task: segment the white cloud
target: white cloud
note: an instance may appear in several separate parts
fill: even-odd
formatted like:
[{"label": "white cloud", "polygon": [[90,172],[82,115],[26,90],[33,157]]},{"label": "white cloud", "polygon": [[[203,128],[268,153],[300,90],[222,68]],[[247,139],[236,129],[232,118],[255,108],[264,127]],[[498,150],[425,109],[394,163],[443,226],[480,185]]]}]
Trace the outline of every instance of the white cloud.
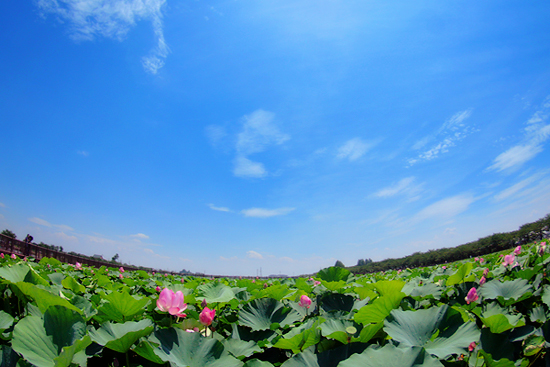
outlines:
[{"label": "white cloud", "polygon": [[413,217],[413,221],[421,221],[425,219],[435,217],[449,219],[467,210],[470,205],[475,201],[474,197],[467,194],[450,197],[440,200],[428,206],[423,209]]},{"label": "white cloud", "polygon": [[475,130],[464,123],[465,120],[471,116],[472,108],[459,112],[454,115],[443,124],[434,135],[428,136],[421,139],[413,145],[412,149],[417,150],[422,148],[428,144],[432,140],[438,139],[439,141],[429,149],[420,154],[415,158],[408,159],[409,166],[421,161],[425,161],[435,159],[440,155],[448,152],[448,150]]},{"label": "white cloud", "polygon": [[231,212],[231,210],[229,208],[225,207],[217,207],[213,205],[215,204],[208,204],[208,205],[212,210],[226,212]]},{"label": "white cloud", "polygon": [[248,155],[261,152],[271,145],[280,145],[291,138],[286,134],[283,134],[274,123],[275,114],[261,109],[258,109],[251,114],[243,117],[243,126],[242,130],[237,136],[236,151],[242,155]]},{"label": "white cloud", "polygon": [[411,185],[414,181],[416,177],[408,177],[402,179],[396,184],[382,189],[375,193],[375,196],[380,197],[391,197],[400,194],[404,193],[411,190]]},{"label": "white cloud", "polygon": [[85,151],[77,151],[77,154],[81,155],[85,157],[88,157],[89,156],[89,152]]},{"label": "white cloud", "polygon": [[364,141],[360,138],[354,138],[349,140],[343,145],[338,149],[337,157],[341,159],[345,159],[346,157],[350,161],[354,161],[358,159],[364,155],[367,151],[371,149],[374,145],[373,143],[369,143]]},{"label": "white cloud", "polygon": [[503,190],[499,193],[494,196],[495,201],[501,201],[509,198],[514,196],[519,193],[523,193],[525,188],[529,186],[533,183],[538,182],[543,178],[546,172],[539,172],[513,185],[508,188]]},{"label": "white cloud", "polygon": [[235,176],[240,177],[252,177],[261,178],[266,176],[267,172],[263,164],[259,162],[254,162],[247,158],[243,156],[237,156],[234,161],[234,167],[233,172]]},{"label": "white cloud", "polygon": [[52,227],[52,226],[48,221],[35,217],[31,218],[28,219],[28,220],[36,224],[37,224],[48,227]]},{"label": "white cloud", "polygon": [[104,37],[122,41],[131,28],[140,20],[151,20],[157,44],[155,48],[151,50],[149,55],[142,58],[142,64],[146,71],[155,74],[163,65],[169,51],[164,38],[161,9],[167,0],[37,0],[36,4],[43,15],[55,14],[61,23],[68,23],[70,36],[77,41],[87,41],[92,40],[96,37]]},{"label": "white cloud", "polygon": [[78,238],[76,236],[72,235],[67,235],[66,233],[62,232],[57,232],[59,233],[55,233],[55,236],[61,240],[70,242],[74,243],[78,242]]},{"label": "white cloud", "polygon": [[246,209],[240,212],[246,217],[250,217],[267,218],[269,217],[285,215],[296,209],[294,208],[287,208],[271,209],[255,208]]},{"label": "white cloud", "polygon": [[149,239],[150,237],[142,233],[136,233],[138,234],[130,235],[130,237],[138,239]]},{"label": "white cloud", "polygon": [[6,206],[6,205],[0,202],[0,207],[5,208]]},{"label": "white cloud", "polygon": [[213,146],[217,146],[221,140],[227,136],[227,134],[226,130],[223,126],[215,125],[210,125],[205,128],[205,130],[206,134],[210,142]]},{"label": "white cloud", "polygon": [[61,230],[62,231],[67,231],[71,232],[75,230],[71,227],[70,226],[61,224],[62,225],[56,225],[54,224],[53,226]]},{"label": "white cloud", "polygon": [[252,250],[247,252],[247,257],[251,258],[260,259],[264,259],[264,257],[259,253],[255,251]]},{"label": "white cloud", "polygon": [[524,137],[521,143],[510,148],[496,157],[493,163],[487,170],[506,171],[513,171],[543,151],[543,144],[550,136],[550,124],[546,124],[548,117],[548,111],[550,108],[550,96],[548,96],[539,110],[534,113],[532,117],[528,120],[524,129]]}]

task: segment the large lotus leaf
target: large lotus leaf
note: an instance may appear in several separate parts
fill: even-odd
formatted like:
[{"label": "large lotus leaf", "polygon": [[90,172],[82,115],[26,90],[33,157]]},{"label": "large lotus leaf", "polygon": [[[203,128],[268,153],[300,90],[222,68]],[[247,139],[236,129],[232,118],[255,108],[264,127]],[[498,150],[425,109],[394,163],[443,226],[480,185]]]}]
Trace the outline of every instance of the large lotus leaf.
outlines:
[{"label": "large lotus leaf", "polygon": [[51,293],[47,291],[32,284],[24,282],[19,282],[15,285],[22,293],[31,298],[35,301],[41,312],[45,312],[51,306],[56,306],[54,305],[62,306],[79,313],[83,312],[78,308],[65,299]]},{"label": "large lotus leaf", "polygon": [[9,328],[12,326],[14,319],[11,315],[5,312],[0,310],[0,333]]},{"label": "large lotus leaf", "polygon": [[338,367],[355,367],[359,366],[366,367],[386,367],[390,366],[409,367],[444,367],[439,361],[428,354],[423,348],[417,347],[413,347],[399,348],[391,344],[388,344],[380,349],[370,348],[366,349],[362,354],[355,354],[339,364]]},{"label": "large lotus leaf", "polygon": [[62,282],[65,277],[66,276],[62,273],[58,273],[57,272],[49,274],[48,273],[48,277],[54,285],[58,285],[61,286],[62,284]]},{"label": "large lotus leaf", "polygon": [[75,293],[80,294],[84,293],[86,289],[85,288],[82,284],[78,283],[73,277],[69,276],[66,277],[66,278],[62,280],[62,283],[63,287],[72,291]]},{"label": "large lotus leaf", "polygon": [[396,297],[400,296],[402,290],[406,282],[399,280],[383,280],[375,283],[373,285],[376,290],[381,296],[385,296]]},{"label": "large lotus leaf", "polygon": [[27,360],[33,364],[40,367],[45,366],[69,366],[73,358],[73,355],[87,347],[92,342],[86,335],[86,330],[85,323],[81,315],[73,311],[61,306],[52,306],[44,313],[44,317],[32,316],[27,316],[17,323],[14,329],[12,341],[12,346],[15,351],[19,353]]},{"label": "large lotus leaf", "polygon": [[[444,321],[447,315],[448,306],[444,305],[440,307],[433,307],[425,310],[409,311],[394,310],[384,324],[384,331],[401,345],[423,347],[431,354],[444,358],[452,354],[459,354],[463,353],[470,343],[479,339],[480,333],[475,324],[470,322],[459,326],[455,325],[444,325]],[[435,340],[431,340],[436,332],[440,327],[446,330],[439,330],[439,336]]]},{"label": "large lotus leaf", "polygon": [[253,359],[248,361],[247,361],[244,366],[245,367],[273,367],[273,364],[269,362],[263,361],[257,359]]},{"label": "large lotus leaf", "polygon": [[463,283],[470,280],[468,277],[473,267],[473,263],[469,262],[467,262],[460,266],[456,272],[447,278],[446,283],[447,286]]},{"label": "large lotus leaf", "polygon": [[548,306],[550,307],[550,285],[544,285],[543,289],[543,293],[541,298],[544,303]]},{"label": "large lotus leaf", "polygon": [[407,294],[412,297],[418,297],[423,298],[431,295],[435,299],[440,299],[443,289],[435,284],[433,283],[427,283],[425,284],[416,286],[412,288],[406,290],[404,287],[403,292]]},{"label": "large lotus leaf", "polygon": [[344,344],[348,344],[348,337],[352,337],[356,332],[356,328],[353,322],[345,320],[340,320],[329,319],[320,325],[321,327],[321,334],[325,337],[337,340]]},{"label": "large lotus leaf", "polygon": [[148,339],[143,338],[132,350],[139,355],[144,358],[150,361],[161,365],[165,363],[155,352],[156,347],[158,347],[158,344],[152,345]]},{"label": "large lotus leaf", "polygon": [[169,362],[174,366],[203,367],[238,367],[242,366],[242,362],[229,354],[225,349],[222,343],[215,339],[202,337],[199,333],[190,333],[180,329],[158,329],[150,339],[154,342],[160,345],[154,352],[164,361]]},{"label": "large lotus leaf", "polygon": [[206,303],[226,303],[230,301],[236,297],[231,287],[221,283],[210,282],[203,285],[198,286],[197,289],[199,296],[196,298],[199,300],[206,299]]},{"label": "large lotus leaf", "polygon": [[247,341],[253,341],[257,343],[265,341],[272,341],[277,335],[275,331],[271,330],[253,331],[248,327],[241,326],[234,323],[232,325],[232,331],[231,338],[236,339]]},{"label": "large lotus leaf", "polygon": [[262,352],[262,349],[255,342],[251,341],[245,341],[237,339],[229,338],[222,341],[224,345],[226,350],[232,355],[238,358],[243,357],[248,357],[255,353]]},{"label": "large lotus leaf", "polygon": [[319,343],[321,336],[319,325],[326,320],[322,318],[312,318],[305,323],[293,329],[285,335],[274,344],[274,347],[282,349],[291,349],[295,354]]},{"label": "large lotus leaf", "polygon": [[275,299],[279,301],[288,296],[295,293],[295,291],[291,289],[286,285],[273,285],[261,290],[257,295],[256,298],[262,298],[266,297]]},{"label": "large lotus leaf", "polygon": [[154,324],[150,319],[145,319],[138,322],[130,321],[120,324],[114,324],[110,322],[107,322],[101,325],[100,329],[90,329],[90,335],[93,341],[109,349],[123,353],[127,352],[134,343],[140,338],[151,334],[154,328]]},{"label": "large lotus leaf", "polygon": [[350,277],[351,273],[350,271],[344,268],[338,267],[331,267],[320,270],[316,276],[322,280],[329,282],[338,281],[342,280],[345,281]]},{"label": "large lotus leaf", "polygon": [[339,281],[322,281],[322,285],[328,290],[335,292],[338,292],[343,291],[343,290],[347,283],[345,281],[341,280]]},{"label": "large lotus leaf", "polygon": [[353,290],[361,299],[365,299],[367,298],[372,299],[377,298],[378,294],[374,292],[373,288],[371,287],[359,286],[361,287],[357,287],[353,288]]},{"label": "large lotus leaf", "polygon": [[320,367],[318,362],[317,357],[309,348],[301,353],[297,354],[293,357],[281,365],[281,367]]},{"label": "large lotus leaf", "polygon": [[0,267],[0,277],[14,284],[20,282],[24,281],[27,274],[30,270],[29,266],[25,264],[16,264],[10,267],[6,266]]},{"label": "large lotus leaf", "polygon": [[500,299],[500,297],[505,300],[510,300],[510,299],[518,301],[526,296],[530,296],[526,293],[532,291],[532,286],[528,284],[528,281],[524,279],[518,279],[502,282],[497,278],[486,283],[481,287],[479,289],[478,293],[486,299]]},{"label": "large lotus leaf", "polygon": [[26,275],[24,281],[32,284],[45,286],[47,287],[50,285],[48,280],[44,279],[31,265],[29,271]]},{"label": "large lotus leaf", "polygon": [[377,323],[365,325],[362,329],[358,337],[356,338],[352,338],[351,342],[357,342],[366,343],[370,341],[383,327],[383,321]]},{"label": "large lotus leaf", "polygon": [[128,292],[124,291],[119,292],[114,291],[106,295],[103,295],[102,298],[108,301],[98,308],[98,313],[95,317],[99,322],[110,321],[124,322],[130,320],[139,315],[143,314],[145,307],[149,304],[150,300],[148,299],[130,295]]},{"label": "large lotus leaf", "polygon": [[399,291],[398,293],[392,293],[378,298],[371,303],[361,308],[354,316],[354,320],[359,323],[366,324],[383,322],[390,314],[390,312],[398,307],[405,294]]},{"label": "large lotus leaf", "polygon": [[345,295],[337,293],[326,293],[321,299],[320,305],[322,309],[326,312],[341,311],[350,312],[353,308],[355,301],[353,297],[349,295]]},{"label": "large lotus leaf", "polygon": [[497,303],[492,303],[485,306],[483,311],[481,313],[480,318],[484,325],[490,328],[491,332],[496,334],[501,333],[507,330],[525,325],[525,323],[522,314],[511,314],[507,308],[501,307]]},{"label": "large lotus leaf", "polygon": [[530,312],[529,317],[532,322],[537,322],[542,324],[546,322],[548,318],[544,309],[542,306],[537,306],[539,307],[534,307]]},{"label": "large lotus leaf", "polygon": [[262,298],[260,299],[256,299],[245,305],[239,313],[238,321],[240,325],[251,327],[255,331],[269,329],[274,322],[282,326],[287,326],[301,319],[301,317],[297,311],[287,308],[280,302],[271,298]]}]

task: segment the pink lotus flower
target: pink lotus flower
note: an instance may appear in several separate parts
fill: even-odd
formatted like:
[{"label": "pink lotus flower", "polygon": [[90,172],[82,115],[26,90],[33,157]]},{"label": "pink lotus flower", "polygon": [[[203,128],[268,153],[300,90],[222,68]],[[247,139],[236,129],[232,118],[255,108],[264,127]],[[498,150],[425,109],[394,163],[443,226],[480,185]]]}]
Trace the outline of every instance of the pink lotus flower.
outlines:
[{"label": "pink lotus flower", "polygon": [[541,256],[545,253],[546,247],[546,242],[541,242],[538,251],[539,256]]},{"label": "pink lotus flower", "polygon": [[185,317],[186,315],[182,313],[187,307],[187,304],[184,303],[184,296],[182,292],[178,291],[175,293],[171,290],[165,287],[161,292],[157,301],[157,308],[163,312],[167,312],[173,315],[180,317]]},{"label": "pink lotus flower", "polygon": [[486,280],[485,276],[484,276],[480,279],[479,284],[480,286],[484,284],[485,284]]},{"label": "pink lotus flower", "polygon": [[199,320],[203,325],[207,326],[211,325],[215,316],[215,311],[213,308],[212,310],[207,307],[205,307],[202,311],[199,316]]},{"label": "pink lotus flower", "polygon": [[514,250],[513,252],[515,255],[519,255],[520,254],[522,249],[521,250],[521,246],[517,246]]},{"label": "pink lotus flower", "polygon": [[471,352],[476,348],[477,344],[476,342],[473,342],[469,344],[468,348],[469,352]]},{"label": "pink lotus flower", "polygon": [[204,308],[208,307],[207,306],[207,302],[205,298],[204,298],[201,303],[201,307]]},{"label": "pink lotus flower", "polygon": [[75,270],[82,270],[82,264],[78,262],[76,262],[75,266]]},{"label": "pink lotus flower", "polygon": [[508,255],[504,256],[504,260],[503,264],[504,266],[513,265],[515,260],[515,255],[513,254]]},{"label": "pink lotus flower", "polygon": [[477,291],[475,287],[472,287],[465,298],[465,299],[468,305],[469,304],[477,300],[478,300],[479,297],[478,296]]},{"label": "pink lotus flower", "polygon": [[321,281],[314,281],[314,286],[317,286],[321,284]]},{"label": "pink lotus flower", "polygon": [[312,302],[310,298],[308,296],[304,295],[302,295],[298,304],[301,307],[310,308]]},{"label": "pink lotus flower", "polygon": [[15,260],[17,257],[14,253],[13,255],[12,253],[11,258]]},{"label": "pink lotus flower", "polygon": [[446,266],[442,266],[442,268],[444,271],[447,267]]},{"label": "pink lotus flower", "polygon": [[184,278],[182,277],[181,279],[181,283],[184,283]]},{"label": "pink lotus flower", "polygon": [[483,272],[483,276],[486,277],[488,275],[489,271],[488,267],[487,269],[486,267]]},{"label": "pink lotus flower", "polygon": [[119,269],[120,272],[123,273],[125,272],[124,268],[121,266]]},{"label": "pink lotus flower", "polygon": [[121,279],[123,279],[123,274],[119,274],[119,279],[123,280]]},{"label": "pink lotus flower", "polygon": [[3,253],[0,253],[0,256],[3,260],[5,256]]},{"label": "pink lotus flower", "polygon": [[479,259],[480,258],[476,257],[474,259],[475,262],[479,261]]},{"label": "pink lotus flower", "polygon": [[199,329],[196,327],[192,329],[187,329],[184,331],[191,333],[195,332],[199,332]]},{"label": "pink lotus flower", "polygon": [[156,289],[157,292],[160,292],[161,290],[160,286],[157,286]]}]

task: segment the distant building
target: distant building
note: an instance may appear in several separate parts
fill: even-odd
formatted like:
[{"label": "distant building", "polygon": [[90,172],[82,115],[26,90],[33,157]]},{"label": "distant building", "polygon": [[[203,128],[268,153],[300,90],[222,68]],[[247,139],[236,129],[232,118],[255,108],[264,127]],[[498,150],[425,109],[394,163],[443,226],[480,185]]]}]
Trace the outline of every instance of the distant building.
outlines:
[{"label": "distant building", "polygon": [[94,258],[101,260],[105,260],[104,259],[102,255],[94,254],[93,257]]}]

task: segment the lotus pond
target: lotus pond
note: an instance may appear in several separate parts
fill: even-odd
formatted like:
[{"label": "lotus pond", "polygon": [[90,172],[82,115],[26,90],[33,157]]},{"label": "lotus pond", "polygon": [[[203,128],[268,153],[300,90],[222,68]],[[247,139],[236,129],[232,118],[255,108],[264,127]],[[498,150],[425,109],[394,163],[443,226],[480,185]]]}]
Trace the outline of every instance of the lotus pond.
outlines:
[{"label": "lotus pond", "polygon": [[343,268],[326,268],[311,278],[263,279],[208,279],[189,276],[182,277],[111,268],[93,268],[46,258],[37,263],[3,255],[0,261],[0,273],[2,300],[0,311],[0,366],[222,366],[226,367],[315,366],[325,367],[378,366],[550,366],[550,358],[546,352],[550,336],[550,253],[545,241],[507,252],[445,265],[355,276]]}]

